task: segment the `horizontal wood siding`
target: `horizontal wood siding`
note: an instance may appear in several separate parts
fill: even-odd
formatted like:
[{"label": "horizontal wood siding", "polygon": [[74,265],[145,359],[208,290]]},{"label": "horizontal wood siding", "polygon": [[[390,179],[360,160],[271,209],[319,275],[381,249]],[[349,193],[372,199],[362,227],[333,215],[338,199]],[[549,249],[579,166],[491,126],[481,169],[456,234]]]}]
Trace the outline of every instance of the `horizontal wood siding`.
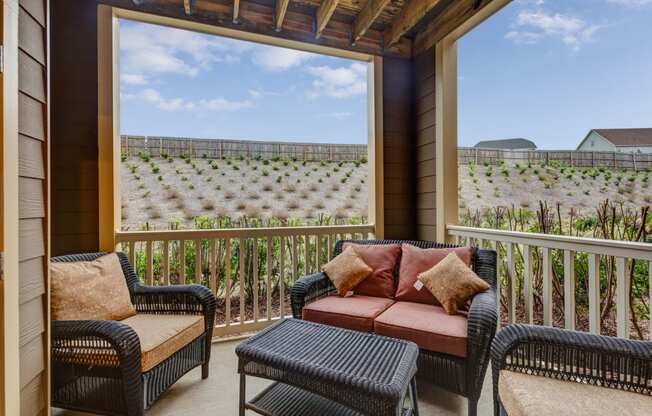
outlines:
[{"label": "horizontal wood siding", "polygon": [[52,213],[51,242],[53,255],[98,250],[98,152],[97,139],[98,135],[97,114],[98,103],[97,84],[97,2],[90,1],[52,1],[50,18],[52,27],[51,37],[52,53],[51,83],[52,115]]},{"label": "horizontal wood siding", "polygon": [[19,271],[20,289],[19,294],[21,415],[28,416],[41,414],[46,410],[47,372],[47,326],[48,321],[46,292],[47,236],[47,131],[46,4],[46,0],[21,0],[19,14],[19,210]]},{"label": "horizontal wood siding", "polygon": [[415,223],[414,184],[414,154],[413,103],[414,82],[413,77],[414,73],[412,61],[387,58],[383,59],[383,117],[384,191],[384,199],[385,237],[393,239],[405,239],[414,238]]},{"label": "horizontal wood siding", "polygon": [[435,203],[435,188],[436,184],[435,157],[435,62],[434,47],[415,58],[416,106],[415,116],[416,134],[415,152],[416,156],[416,238],[435,241],[436,210]]}]

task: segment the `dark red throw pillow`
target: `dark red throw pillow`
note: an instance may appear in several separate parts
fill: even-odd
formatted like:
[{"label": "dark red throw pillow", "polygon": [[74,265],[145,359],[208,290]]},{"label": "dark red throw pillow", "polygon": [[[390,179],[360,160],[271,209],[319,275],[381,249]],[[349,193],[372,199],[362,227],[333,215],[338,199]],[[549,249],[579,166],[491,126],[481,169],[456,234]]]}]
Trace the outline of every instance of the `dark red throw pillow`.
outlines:
[{"label": "dark red throw pillow", "polygon": [[439,303],[428,289],[424,285],[419,291],[415,286],[419,274],[432,268],[446,257],[450,252],[455,252],[460,259],[468,266],[470,267],[473,255],[473,248],[467,247],[438,249],[434,248],[428,249],[422,249],[409,244],[403,244],[401,247],[402,250],[398,286],[395,296],[396,301],[404,301],[439,305]]},{"label": "dark red throw pillow", "polygon": [[357,285],[354,289],[354,293],[359,295],[390,298],[394,298],[394,284],[393,273],[401,253],[401,247],[397,244],[384,244],[366,245],[350,243],[343,243],[343,250],[351,246],[362,260],[373,269],[373,273]]}]

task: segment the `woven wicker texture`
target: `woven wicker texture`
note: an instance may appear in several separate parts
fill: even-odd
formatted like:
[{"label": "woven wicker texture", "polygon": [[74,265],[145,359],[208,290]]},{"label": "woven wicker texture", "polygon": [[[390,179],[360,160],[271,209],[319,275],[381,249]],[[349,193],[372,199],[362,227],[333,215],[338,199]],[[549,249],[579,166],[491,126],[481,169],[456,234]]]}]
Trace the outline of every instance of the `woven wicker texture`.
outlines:
[{"label": "woven wicker texture", "polygon": [[[497,260],[495,251],[479,249],[474,252],[472,268],[478,276],[491,285],[490,289],[475,296],[472,301],[468,316],[467,358],[463,359],[450,355],[421,350],[418,359],[418,377],[454,393],[467,397],[469,401],[469,415],[477,415],[477,406],[489,360],[490,346],[496,330],[497,316],[496,289],[496,268]],[[313,301],[333,293],[335,289],[325,274],[318,273],[297,279],[291,290],[293,317],[301,319],[303,306]],[[410,244],[420,248],[443,248],[456,246],[427,241],[399,240],[343,240],[336,243],[333,254],[334,257],[341,252],[342,245],[346,242],[358,244]],[[395,288],[398,280],[399,261],[394,272]]]},{"label": "woven wicker texture", "polygon": [[502,369],[575,382],[579,382],[643,394],[652,395],[652,342],[628,340],[554,328],[519,324],[508,326],[499,332],[494,339],[491,349],[495,415],[501,414],[498,390],[499,374]]},{"label": "woven wicker texture", "polygon": [[[208,362],[210,358],[210,346],[215,316],[215,298],[208,288],[197,285],[158,287],[145,286],[140,283],[127,258],[123,253],[117,253],[132,300],[138,312],[152,314],[195,314],[204,316],[205,330],[203,334],[146,373],[142,373],[140,341],[134,330],[118,321],[52,321],[51,348],[52,378],[52,406],[109,415],[140,415],[170,386],[192,368],[202,365],[202,377],[208,377]],[[51,262],[91,261],[107,253],[88,253],[54,257]],[[118,367],[104,367],[90,364],[112,359],[118,356]],[[74,360],[70,359],[70,350],[78,352],[79,357]]]},{"label": "woven wicker texture", "polygon": [[293,319],[286,319],[254,336],[237,347],[236,352],[239,358],[239,373],[276,380],[314,393],[345,405],[364,414],[379,416],[400,415],[403,407],[402,402],[408,391],[410,383],[416,372],[417,346],[410,342]]}]

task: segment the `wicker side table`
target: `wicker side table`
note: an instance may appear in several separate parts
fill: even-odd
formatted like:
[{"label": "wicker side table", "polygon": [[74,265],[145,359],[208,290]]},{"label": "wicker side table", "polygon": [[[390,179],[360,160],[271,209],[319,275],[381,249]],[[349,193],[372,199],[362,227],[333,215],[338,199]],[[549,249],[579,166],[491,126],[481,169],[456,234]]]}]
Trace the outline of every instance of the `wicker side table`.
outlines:
[{"label": "wicker side table", "polygon": [[[384,416],[418,416],[418,408],[415,377],[418,348],[415,343],[293,319],[286,319],[264,330],[240,344],[236,349],[239,360],[240,387],[239,414],[243,416],[246,408],[268,416],[320,415],[357,416],[363,415]],[[277,381],[250,401],[246,402],[246,376],[254,376]]]}]

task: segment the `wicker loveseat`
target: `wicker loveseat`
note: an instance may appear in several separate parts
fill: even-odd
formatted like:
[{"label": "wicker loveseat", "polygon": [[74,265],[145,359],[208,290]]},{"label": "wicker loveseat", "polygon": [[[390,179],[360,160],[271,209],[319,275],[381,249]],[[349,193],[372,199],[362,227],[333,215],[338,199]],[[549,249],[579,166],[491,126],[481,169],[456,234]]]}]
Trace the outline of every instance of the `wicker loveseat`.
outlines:
[{"label": "wicker loveseat", "polygon": [[637,341],[553,328],[519,324],[507,326],[496,335],[491,348],[491,353],[494,393],[494,415],[526,416],[573,415],[652,415],[652,342]]},{"label": "wicker loveseat", "polygon": [[[372,331],[386,336],[388,332],[381,331],[381,318],[395,309],[410,321],[409,313],[414,315],[415,327],[397,328],[396,324],[387,325],[385,321],[382,328],[391,328],[391,336],[415,341],[420,348],[418,363],[418,378],[433,383],[438,386],[467,398],[469,415],[477,415],[477,405],[489,360],[489,350],[496,328],[497,313],[496,300],[496,252],[488,250],[475,250],[471,266],[480,277],[490,284],[491,288],[473,297],[466,314],[450,316],[443,313],[441,307],[362,296],[355,295],[346,299],[346,310],[341,312],[345,319],[350,319],[361,330]],[[305,314],[310,307],[326,300],[335,293],[335,288],[327,276],[322,272],[300,278],[293,286],[291,293],[294,318],[315,320]],[[333,257],[340,255],[344,243],[372,245],[383,244],[408,244],[421,248],[452,248],[452,246],[426,241],[376,240],[349,240],[336,242]],[[329,320],[327,316],[319,322],[356,329],[353,325],[343,325],[341,320]],[[393,272],[395,289],[397,287],[400,258]],[[429,332],[422,337],[413,337],[414,331]],[[460,334],[458,323],[461,319],[464,333]],[[432,316],[432,320],[423,320],[425,315]],[[456,325],[454,332],[446,330]],[[365,322],[370,322],[366,327],[360,325]]]},{"label": "wicker loveseat", "polygon": [[[169,387],[188,371],[202,365],[202,378],[207,378],[215,310],[215,298],[208,288],[197,285],[184,285],[160,287],[145,286],[140,283],[124,253],[117,253],[136,314],[122,321],[82,320],[52,320],[51,358],[52,378],[51,388],[52,406],[92,412],[97,414],[139,416]],[[52,262],[94,261],[107,253],[89,253],[56,257],[52,258]]]}]

